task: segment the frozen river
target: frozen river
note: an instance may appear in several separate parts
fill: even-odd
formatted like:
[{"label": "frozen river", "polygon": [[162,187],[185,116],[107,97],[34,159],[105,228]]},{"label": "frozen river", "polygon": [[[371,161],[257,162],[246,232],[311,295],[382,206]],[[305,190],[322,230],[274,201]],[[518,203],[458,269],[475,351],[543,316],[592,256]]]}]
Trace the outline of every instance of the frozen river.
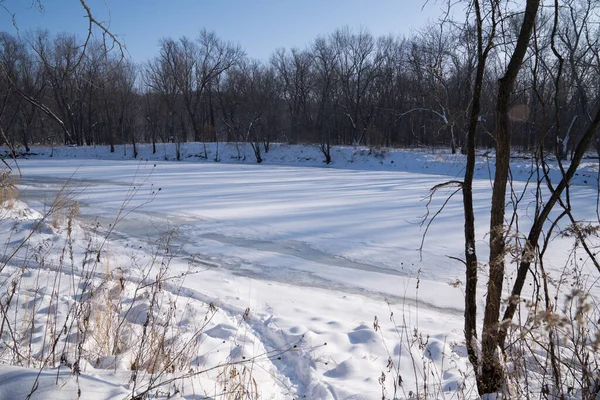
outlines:
[{"label": "frozen river", "polygon": [[[250,355],[302,339],[305,347],[281,361],[265,360],[268,371],[259,386],[275,400],[285,390],[317,399],[333,399],[362,394],[366,400],[379,390],[378,378],[392,352],[401,364],[399,340],[411,342],[413,332],[424,333],[430,346],[442,348],[453,363],[438,384],[455,391],[468,368],[462,344],[463,285],[464,267],[459,260],[464,253],[462,200],[454,185],[439,191],[429,204],[429,189],[453,177],[404,171],[382,171],[288,166],[205,163],[62,159],[19,160],[21,199],[40,212],[47,211],[58,196],[64,204],[79,204],[79,220],[85,229],[109,236],[105,252],[108,266],[128,269],[143,253],[150,259],[162,237],[168,235],[171,256],[170,267],[174,274],[192,272],[172,295],[183,296],[188,304],[199,309],[208,304],[216,304],[221,312],[213,327],[204,333],[218,344],[230,339],[232,355],[240,342],[247,342]],[[473,186],[480,262],[479,307],[484,307],[487,244],[486,240],[491,187],[489,179],[478,179]],[[596,194],[594,187],[576,186],[570,192],[577,219],[595,220]],[[533,191],[526,187],[525,178],[515,174],[514,197],[520,199],[519,229],[526,232],[533,210]],[[571,249],[556,238],[548,250],[546,267],[561,272],[572,256]],[[398,368],[403,377],[410,376],[414,360]],[[373,317],[379,315],[383,331],[373,330]],[[510,284],[514,266],[508,263],[506,285]],[[437,215],[424,240],[427,223]],[[431,360],[444,369],[444,358]],[[396,312],[396,321],[385,314]]]}]

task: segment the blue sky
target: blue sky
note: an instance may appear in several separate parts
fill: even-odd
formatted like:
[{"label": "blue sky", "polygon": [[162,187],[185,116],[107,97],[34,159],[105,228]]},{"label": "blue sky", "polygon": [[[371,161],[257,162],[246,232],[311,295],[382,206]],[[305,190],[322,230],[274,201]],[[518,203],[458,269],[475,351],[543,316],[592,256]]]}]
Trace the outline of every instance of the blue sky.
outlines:
[{"label": "blue sky", "polygon": [[[354,29],[365,28],[375,36],[388,34],[407,35],[413,30],[423,27],[429,20],[434,20],[440,12],[443,3],[431,0],[423,7],[426,0],[86,0],[97,19],[107,22],[111,30],[123,39],[132,58],[140,63],[157,55],[159,39],[167,37],[178,38],[182,36],[195,37],[202,28],[215,31],[218,37],[239,44],[250,57],[266,61],[275,49],[281,47],[289,48],[294,47],[303,48],[308,45],[319,35],[328,35],[338,28],[348,26]],[[82,35],[86,32],[87,24],[79,0],[42,0],[44,12],[31,7],[33,0],[4,0],[3,5],[15,14],[19,32],[40,28],[47,29],[52,32],[70,32]],[[0,8],[0,25],[4,31],[15,33],[9,14]]]}]

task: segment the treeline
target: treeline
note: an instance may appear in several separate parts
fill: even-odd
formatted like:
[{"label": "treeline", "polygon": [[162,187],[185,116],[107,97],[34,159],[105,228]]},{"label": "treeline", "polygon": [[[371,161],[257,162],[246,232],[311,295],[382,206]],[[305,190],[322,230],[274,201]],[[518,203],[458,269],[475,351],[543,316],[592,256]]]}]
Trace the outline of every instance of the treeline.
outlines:
[{"label": "treeline", "polygon": [[[276,49],[267,63],[251,60],[240,47],[224,41],[203,29],[196,38],[163,39],[157,57],[137,66],[103,42],[82,43],[74,34],[53,35],[41,30],[20,36],[0,32],[0,125],[3,129],[3,141],[28,148],[32,144],[111,145],[142,142],[235,141],[251,142],[259,155],[272,141],[319,144],[327,159],[332,145],[407,146],[448,146],[459,152],[465,140],[478,56],[475,24],[447,22],[433,24],[408,37],[375,37],[363,30],[339,29],[329,36],[316,38],[306,49]],[[600,97],[600,31],[594,1],[575,0],[564,2],[556,35],[552,35],[554,13],[539,13],[534,34],[513,95],[511,114],[514,146],[527,151],[541,143],[567,153]],[[486,66],[477,147],[494,146],[494,108],[499,77],[515,44],[522,15],[505,12]]]}]

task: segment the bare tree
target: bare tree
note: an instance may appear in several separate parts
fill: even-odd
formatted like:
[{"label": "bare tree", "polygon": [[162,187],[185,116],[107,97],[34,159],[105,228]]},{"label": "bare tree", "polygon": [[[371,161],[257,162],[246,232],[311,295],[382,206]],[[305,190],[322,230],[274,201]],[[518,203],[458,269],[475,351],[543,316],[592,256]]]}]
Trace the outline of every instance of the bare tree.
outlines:
[{"label": "bare tree", "polygon": [[196,82],[197,90],[201,95],[208,94],[207,111],[204,113],[203,124],[214,130],[214,113],[210,96],[212,85],[219,76],[243,60],[245,54],[240,46],[220,40],[215,33],[202,30],[197,40],[199,47],[199,64],[196,70]]},{"label": "bare tree", "polygon": [[82,55],[80,47],[74,35],[59,34],[53,41],[49,36],[48,32],[38,31],[31,41],[32,48],[41,61],[51,88],[54,102],[56,120],[60,125],[64,134],[64,143],[83,145],[83,135],[80,131],[82,117],[80,108],[83,101],[78,83],[76,66],[80,63]]},{"label": "bare tree", "polygon": [[[478,262],[476,249],[475,218],[473,206],[473,200],[472,187],[475,168],[475,158],[477,126],[480,118],[481,106],[481,98],[483,86],[486,62],[493,45],[497,27],[497,5],[492,1],[490,6],[484,8],[479,0],[473,0],[473,9],[475,20],[477,47],[476,74],[473,86],[471,107],[466,142],[467,161],[464,180],[462,184],[465,225],[465,261],[466,271],[464,325],[465,340],[469,359],[476,372],[480,370],[480,361],[476,343],[477,337],[477,302]],[[477,386],[483,389],[485,385],[482,374],[476,373]],[[484,23],[489,20],[489,31],[485,32]]]},{"label": "bare tree", "polygon": [[312,49],[313,56],[315,60],[313,77],[314,81],[315,95],[314,117],[313,118],[318,138],[319,147],[325,158],[325,164],[331,163],[332,134],[335,128],[334,115],[335,111],[334,92],[339,80],[339,75],[336,65],[339,54],[335,51],[335,47],[322,38],[317,38],[314,43]]},{"label": "bare tree", "polygon": [[[174,59],[176,55],[176,42],[171,39],[166,39],[161,41],[160,51],[158,56],[147,64],[143,74],[144,82],[153,94],[159,97],[164,109],[167,123],[166,130],[166,138],[177,143],[185,139],[185,126],[183,122],[183,117],[180,112],[179,101],[181,97],[181,90],[179,85],[176,80],[176,76]],[[176,124],[179,119],[180,123]]]},{"label": "bare tree", "polygon": [[[554,221],[549,232],[544,232],[544,227],[557,203],[565,209],[561,215],[570,215],[570,206],[564,204],[563,195],[566,191],[568,204],[568,187],[600,123],[600,109],[582,132],[569,168],[565,170],[559,183],[554,185],[547,176],[538,180],[536,213],[524,246],[514,246],[519,249],[517,276],[512,287],[512,294],[501,319],[500,314],[503,308],[502,297],[508,241],[511,235],[506,224],[506,193],[509,177],[512,129],[510,105],[518,83],[517,77],[523,65],[536,24],[539,8],[539,0],[527,0],[523,13],[518,13],[518,33],[515,44],[502,43],[503,51],[507,57],[503,73],[499,79],[496,103],[494,136],[496,143],[496,155],[489,238],[490,247],[489,268],[481,344],[481,350],[478,350],[476,294],[478,273],[475,246],[474,214],[472,207],[472,189],[475,149],[475,136],[480,118],[479,113],[481,89],[488,59],[495,43],[505,39],[506,31],[500,31],[501,23],[507,23],[499,1],[484,2],[475,0],[471,3],[477,30],[477,70],[474,85],[467,140],[467,164],[465,178],[460,184],[463,191],[463,201],[465,213],[465,254],[467,279],[465,298],[465,337],[469,358],[474,367],[478,389],[481,395],[504,391],[506,383],[504,360],[507,333],[518,306],[521,293],[536,254],[540,254],[538,242],[543,235],[550,236]],[[553,51],[559,63],[554,73],[555,85],[554,97],[555,129],[560,132],[572,129],[572,125],[564,129],[557,118],[562,112],[558,102],[563,98],[561,80],[561,57],[554,43],[558,31],[559,5],[557,0],[554,5],[555,14],[551,38]],[[541,184],[550,187],[550,196],[546,200],[541,197]],[[534,87],[538,96],[537,77],[534,73]],[[551,358],[555,355],[552,342],[549,351]],[[537,33],[533,47],[539,50]],[[540,149],[544,147],[543,136],[540,141]],[[517,20],[512,14],[509,18],[513,22]],[[537,61],[532,70],[538,71]],[[518,217],[514,214],[509,219],[513,220]],[[590,256],[600,272],[600,267]],[[515,207],[513,213],[519,213]],[[579,240],[585,242],[582,235]]]},{"label": "bare tree", "polygon": [[257,163],[262,163],[262,150],[268,151],[270,140],[267,136],[278,130],[277,83],[276,74],[273,67],[266,67],[255,61],[246,61],[231,69],[224,78],[219,80],[217,95],[221,112],[221,120],[231,138],[235,138],[235,140],[250,143]]},{"label": "bare tree", "polygon": [[[49,50],[47,40],[49,34],[38,32],[37,38],[30,39],[30,44],[44,65],[44,74],[48,75],[53,91],[56,109],[42,102],[39,98],[44,90],[37,90],[44,87],[43,83],[35,88],[28,86],[26,91],[21,90],[13,79],[6,75],[13,90],[32,108],[30,113],[21,113],[21,120],[28,128],[32,125],[35,108],[40,111],[61,127],[66,143],[75,142],[82,145],[85,140],[83,133],[82,120],[76,121],[83,112],[77,113],[68,99],[63,96],[68,85],[58,85],[59,90],[54,90],[59,81],[64,84],[73,80],[72,76],[86,57],[86,52],[93,38],[95,29],[100,30],[103,41],[103,50],[107,52],[116,48],[124,58],[124,47],[119,38],[108,29],[106,25],[96,19],[91,9],[85,0],[79,0],[79,4],[83,9],[88,22],[87,34],[82,44],[74,44],[74,36],[64,35],[55,39],[54,48]],[[62,65],[49,66],[50,58],[54,55],[65,58]],[[1,1],[0,6],[3,11],[9,13],[13,20],[13,26],[17,29],[17,19],[8,7]],[[42,11],[45,3],[41,0],[34,0],[31,5]],[[24,129],[22,138],[27,148],[27,137]],[[59,76],[58,69],[62,69],[63,77]],[[63,92],[57,96],[56,92]]]},{"label": "bare tree", "polygon": [[[222,41],[212,32],[202,30],[195,42],[183,36],[178,42],[168,38],[161,42],[161,48],[159,56],[147,66],[146,83],[152,90],[163,94],[163,99],[168,103],[169,113],[172,115],[177,112],[175,108],[178,101],[182,102],[185,112],[187,123],[180,123],[181,130],[177,140],[187,140],[187,127],[191,128],[191,135],[194,141],[206,141],[205,132],[214,132],[214,112],[211,100],[211,87],[218,77],[241,60],[244,54],[240,47]],[[205,146],[205,158],[207,156]]]},{"label": "bare tree", "polygon": [[[21,68],[21,78],[18,84],[21,88],[21,90],[27,97],[35,99],[43,99],[47,90],[47,80],[45,74],[44,69],[39,67],[29,52],[26,51],[22,53]],[[37,140],[38,142],[46,138],[34,135],[34,126],[36,122],[39,123],[39,112],[38,108],[29,102],[25,101],[21,98],[19,112],[19,124],[20,134],[19,136],[26,151],[30,152],[29,144]],[[44,133],[41,128],[39,133]]]},{"label": "bare tree", "polygon": [[362,144],[369,141],[367,135],[369,126],[374,113],[374,105],[370,96],[370,90],[379,72],[383,59],[382,55],[378,50],[376,42],[371,34],[363,30],[355,34],[346,28],[333,33],[332,42],[338,55],[337,64],[339,71],[339,82],[340,96],[336,105],[342,115],[346,118],[350,134],[348,138],[344,133],[344,141],[356,144]]},{"label": "bare tree", "polygon": [[311,100],[314,88],[314,82],[311,78],[313,73],[314,63],[313,55],[307,51],[301,51],[297,49],[292,49],[289,54],[283,49],[278,49],[271,58],[271,62],[277,73],[277,77],[280,82],[281,91],[280,95],[287,104],[290,124],[288,139],[293,143],[299,142],[301,137],[305,138],[311,129],[312,122],[310,112]]},{"label": "bare tree", "polygon": [[480,393],[496,393],[504,383],[504,370],[500,357],[501,352],[499,338],[499,322],[501,303],[501,297],[505,268],[504,262],[506,233],[504,228],[506,188],[509,174],[510,152],[509,110],[511,94],[522,63],[527,51],[539,5],[539,0],[527,0],[519,35],[503,77],[499,81],[498,97],[496,103],[496,124],[495,128],[496,150],[495,172],[492,196],[490,231],[489,279],[487,286],[487,293],[482,336],[481,381]]},{"label": "bare tree", "polygon": [[459,119],[466,110],[459,109],[456,95],[461,93],[461,89],[450,86],[454,84],[460,84],[463,80],[454,78],[459,77],[462,71],[458,55],[453,52],[457,47],[456,40],[458,36],[451,32],[446,32],[448,25],[443,22],[431,25],[424,28],[421,33],[412,43],[410,60],[415,72],[420,87],[419,96],[422,100],[422,104],[402,112],[403,116],[413,112],[424,112],[438,121],[436,130],[441,133],[447,131],[449,135],[452,152],[456,153],[458,145],[455,130]]},{"label": "bare tree", "polygon": [[1,139],[14,145],[16,135],[12,134],[13,127],[16,127],[22,99],[18,94],[15,86],[21,84],[22,76],[22,71],[25,52],[23,44],[15,37],[3,32],[0,35],[0,64],[3,73],[0,77],[0,123],[3,128],[3,134],[7,136]]}]

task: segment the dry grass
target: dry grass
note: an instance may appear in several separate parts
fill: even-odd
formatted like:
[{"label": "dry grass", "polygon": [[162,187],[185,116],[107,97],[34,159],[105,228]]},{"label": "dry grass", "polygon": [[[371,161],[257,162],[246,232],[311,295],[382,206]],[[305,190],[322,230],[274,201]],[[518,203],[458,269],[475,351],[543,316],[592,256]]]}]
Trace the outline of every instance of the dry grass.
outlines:
[{"label": "dry grass", "polygon": [[8,208],[12,208],[18,196],[18,191],[15,180],[9,171],[4,171],[0,173],[0,206]]},{"label": "dry grass", "polygon": [[220,372],[217,378],[217,384],[219,385],[220,389],[218,393],[224,400],[259,400],[259,395],[258,386],[252,375],[252,368],[245,365],[226,365]]},{"label": "dry grass", "polygon": [[574,290],[570,293],[562,296],[562,305],[558,307],[546,308],[530,301],[523,304],[522,314],[527,316],[525,320],[512,326],[509,344],[507,348],[506,357],[509,382],[506,388],[513,397],[527,396],[531,398],[576,398],[586,400],[595,400],[600,398],[600,309],[590,296],[579,290]]},{"label": "dry grass", "polygon": [[[11,224],[13,230],[0,267],[0,362],[43,370],[47,368],[68,368],[76,375],[81,373],[80,366],[88,363],[97,368],[116,369],[120,365],[129,365],[132,398],[143,398],[152,391],[195,376],[203,372],[193,372],[193,363],[200,355],[201,335],[219,309],[213,305],[190,305],[188,299],[181,300],[179,294],[188,272],[172,273],[171,262],[176,255],[172,241],[176,236],[175,232],[167,232],[158,239],[149,253],[142,257],[133,256],[128,260],[121,254],[110,254],[109,237],[118,221],[118,217],[107,233],[101,234],[93,229],[78,227],[79,205],[65,185],[42,216],[25,224]],[[225,361],[206,370],[228,369],[219,375],[219,381],[232,389],[226,398],[257,399],[258,388],[248,366]],[[9,174],[1,174],[0,193],[4,209],[12,205],[19,195]],[[194,326],[181,325],[182,313],[188,306],[194,308]],[[23,237],[21,244],[14,241],[15,236]],[[127,214],[125,202],[120,216]],[[137,189],[125,201],[131,201]],[[79,237],[82,231],[86,234],[85,239]],[[262,359],[268,359],[269,355],[261,355]],[[37,385],[32,381],[32,392]]]},{"label": "dry grass", "polygon": [[56,197],[52,206],[53,210],[51,214],[51,224],[54,229],[59,229],[64,226],[68,227],[72,225],[74,218],[80,215],[79,203],[73,200],[71,196],[70,196],[61,191],[61,195]]}]

